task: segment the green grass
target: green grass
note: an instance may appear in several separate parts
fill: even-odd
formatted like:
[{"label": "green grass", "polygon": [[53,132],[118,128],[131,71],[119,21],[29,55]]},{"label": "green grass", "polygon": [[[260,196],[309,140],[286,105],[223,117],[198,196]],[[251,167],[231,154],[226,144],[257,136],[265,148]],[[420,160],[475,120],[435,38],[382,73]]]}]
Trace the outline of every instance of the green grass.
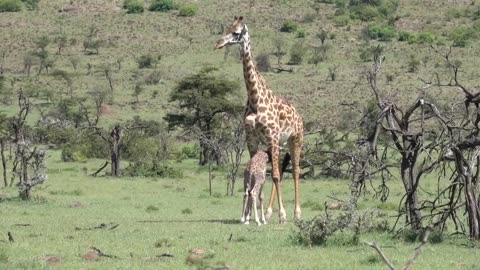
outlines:
[{"label": "green grass", "polygon": [[[213,266],[227,265],[233,269],[345,269],[385,269],[384,265],[371,248],[362,244],[363,241],[375,241],[385,247],[384,251],[396,265],[400,265],[412,254],[417,243],[408,242],[385,233],[360,234],[359,245],[352,245],[351,233],[338,233],[327,241],[325,246],[308,248],[294,244],[291,237],[296,229],[292,221],[293,211],[293,189],[291,179],[287,177],[283,183],[284,201],[289,222],[284,225],[277,224],[276,212],[266,226],[241,225],[239,221],[242,201],[241,183],[237,183],[236,194],[232,197],[225,196],[226,182],[219,171],[213,183],[214,196],[208,196],[208,175],[206,171],[195,169],[195,160],[186,160],[177,165],[186,169],[184,179],[162,179],[90,177],[80,170],[70,170],[74,166],[87,167],[87,171],[93,171],[98,164],[92,161],[87,163],[62,163],[58,152],[53,152],[48,162],[51,170],[61,172],[49,175],[49,180],[34,191],[35,199],[28,203],[17,199],[15,189],[0,190],[0,194],[12,199],[0,202],[0,236],[0,263],[0,269],[41,268],[46,267],[46,256],[57,256],[61,261],[55,269],[195,269],[185,262],[192,248],[205,250],[203,264]],[[468,240],[460,237],[454,238],[447,235],[439,243],[427,245],[423,253],[414,264],[414,269],[470,269],[478,260],[480,249],[469,247]],[[349,182],[337,180],[325,181],[312,180],[301,182],[301,200],[303,204],[302,219],[310,219],[323,211],[320,207],[329,195],[345,199],[348,195],[346,186]],[[397,202],[401,188],[398,182],[391,182],[392,191],[386,208],[368,195],[360,203],[361,211],[377,206],[386,214],[393,215],[393,205]],[[102,257],[97,261],[87,262],[80,257],[93,246],[118,259]],[[103,224],[118,224],[117,228],[89,229]],[[12,232],[16,243],[8,243],[6,236],[8,231]],[[80,207],[72,207],[72,202],[80,202]],[[175,257],[156,257],[163,254],[169,254]],[[30,224],[30,226],[19,226],[15,224]],[[266,192],[271,188],[268,182]]]}]

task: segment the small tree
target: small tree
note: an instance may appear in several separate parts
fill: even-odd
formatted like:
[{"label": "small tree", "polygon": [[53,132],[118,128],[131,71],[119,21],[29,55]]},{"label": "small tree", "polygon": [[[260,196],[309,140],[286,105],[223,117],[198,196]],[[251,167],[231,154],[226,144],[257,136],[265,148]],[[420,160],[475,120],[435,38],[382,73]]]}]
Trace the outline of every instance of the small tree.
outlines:
[{"label": "small tree", "polygon": [[[224,113],[241,110],[242,106],[229,98],[239,87],[237,82],[226,79],[221,76],[214,73],[218,69],[211,67],[206,67],[196,74],[188,76],[181,80],[171,93],[168,101],[178,103],[177,112],[168,112],[165,118],[170,129],[177,127],[181,127],[188,131],[195,127],[202,132],[203,136],[209,140],[211,136],[214,136],[216,130],[219,128],[220,118]],[[212,155],[208,154],[213,150],[199,138],[200,150],[199,165],[206,165]],[[217,153],[214,158],[219,164],[222,162],[220,157]]]},{"label": "small tree", "polygon": [[281,60],[286,54],[286,52],[284,48],[285,46],[284,40],[281,37],[277,36],[273,41],[273,45],[274,49],[272,54],[277,58],[277,63],[280,67]]}]

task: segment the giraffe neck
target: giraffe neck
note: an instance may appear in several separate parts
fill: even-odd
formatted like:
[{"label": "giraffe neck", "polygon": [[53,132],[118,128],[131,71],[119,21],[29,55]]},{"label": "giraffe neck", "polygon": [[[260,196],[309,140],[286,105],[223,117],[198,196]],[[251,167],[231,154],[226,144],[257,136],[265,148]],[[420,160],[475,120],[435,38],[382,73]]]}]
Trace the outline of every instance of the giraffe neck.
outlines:
[{"label": "giraffe neck", "polygon": [[247,92],[248,98],[248,102],[253,106],[258,106],[259,97],[268,97],[268,91],[266,87],[260,87],[265,86],[265,82],[262,76],[258,73],[254,63],[252,54],[251,49],[250,39],[248,31],[244,34],[243,42],[239,45],[241,45],[241,52],[242,60],[243,64],[244,78],[246,85]]}]

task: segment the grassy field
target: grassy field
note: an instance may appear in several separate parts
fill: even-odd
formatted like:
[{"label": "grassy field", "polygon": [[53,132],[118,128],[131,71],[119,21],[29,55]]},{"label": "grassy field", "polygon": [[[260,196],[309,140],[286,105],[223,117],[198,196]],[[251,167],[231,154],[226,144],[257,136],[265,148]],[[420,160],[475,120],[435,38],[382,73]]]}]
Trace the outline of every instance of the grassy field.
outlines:
[{"label": "grassy field", "polygon": [[[35,190],[35,199],[30,202],[19,201],[13,188],[0,191],[3,200],[0,204],[0,269],[189,269],[227,266],[231,269],[386,269],[376,253],[362,241],[377,241],[395,264],[402,265],[413,252],[418,243],[409,242],[386,233],[375,233],[361,234],[359,245],[351,244],[351,233],[338,233],[323,246],[310,248],[296,244],[292,237],[297,229],[291,220],[293,213],[293,195],[290,178],[283,183],[287,214],[289,221],[286,225],[277,224],[278,220],[275,214],[266,226],[239,224],[242,200],[241,185],[237,184],[237,193],[232,197],[225,196],[226,181],[221,172],[216,172],[212,197],[208,192],[207,171],[196,169],[195,160],[187,160],[175,166],[184,169],[184,179],[94,178],[86,175],[95,169],[95,160],[84,163],[61,163],[58,153],[53,153],[49,160],[49,181]],[[479,263],[480,250],[462,237],[447,236],[439,243],[427,245],[423,253],[414,264],[413,269],[470,269]],[[326,181],[302,181],[301,186],[303,218],[307,220],[323,212],[323,203],[328,200],[327,195],[346,199],[348,181],[330,180]],[[382,208],[381,212],[392,216],[402,190],[397,182],[391,182],[392,192],[389,200],[382,205],[379,201],[372,200],[371,193],[359,202],[360,210]],[[89,261],[83,258],[92,246],[115,258],[101,257],[94,261]],[[206,251],[201,262],[190,256],[190,250],[197,248]],[[15,242],[9,243],[6,236],[11,231]],[[58,259],[58,263],[50,265],[47,260]],[[160,257],[169,253],[172,257]],[[197,262],[191,266],[190,261]]]}]

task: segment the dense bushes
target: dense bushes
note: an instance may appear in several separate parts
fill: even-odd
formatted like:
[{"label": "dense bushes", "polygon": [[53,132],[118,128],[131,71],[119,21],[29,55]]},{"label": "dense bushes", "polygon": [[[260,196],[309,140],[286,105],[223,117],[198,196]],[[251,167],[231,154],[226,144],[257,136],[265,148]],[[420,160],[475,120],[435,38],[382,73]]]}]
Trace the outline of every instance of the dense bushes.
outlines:
[{"label": "dense bushes", "polygon": [[389,41],[396,36],[396,32],[394,28],[391,26],[375,25],[371,25],[367,27],[366,32],[367,36],[371,39],[376,39],[382,41]]},{"label": "dense bushes", "polygon": [[281,33],[282,32],[286,32],[290,33],[295,32],[298,28],[298,24],[292,21],[288,20],[284,22],[280,28]]},{"label": "dense bushes", "polygon": [[150,11],[167,12],[171,10],[175,10],[177,7],[173,0],[156,0],[152,1],[149,7],[149,9]]},{"label": "dense bushes", "polygon": [[142,13],[144,12],[144,5],[142,1],[140,0],[125,0],[123,6],[123,8],[127,10],[127,13],[131,14]]},{"label": "dense bushes", "polygon": [[183,172],[168,165],[162,162],[156,161],[151,162],[138,162],[132,163],[126,168],[122,172],[123,176],[137,177],[141,176],[142,177],[160,177],[179,178],[183,178]]},{"label": "dense bushes", "polygon": [[194,16],[196,14],[197,10],[197,6],[196,6],[192,4],[184,4],[186,5],[182,5],[179,9],[179,16],[188,17]]},{"label": "dense bushes", "polygon": [[0,0],[0,12],[13,12],[20,11],[22,8],[22,2],[19,0]]}]

